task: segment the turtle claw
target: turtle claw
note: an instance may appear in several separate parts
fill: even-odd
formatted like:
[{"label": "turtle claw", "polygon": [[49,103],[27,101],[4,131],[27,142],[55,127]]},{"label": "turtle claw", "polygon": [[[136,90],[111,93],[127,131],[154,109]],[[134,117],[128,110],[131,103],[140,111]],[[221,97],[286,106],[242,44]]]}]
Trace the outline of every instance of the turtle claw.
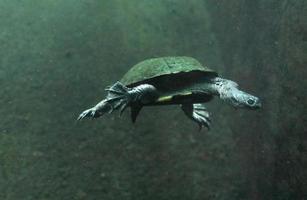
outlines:
[{"label": "turtle claw", "polygon": [[208,118],[200,117],[199,119],[195,119],[200,121],[198,122],[199,126],[199,130],[200,132],[203,126],[204,126],[209,130],[210,130],[210,126],[211,124],[209,119]]},{"label": "turtle claw", "polygon": [[97,118],[94,116],[97,116],[95,108],[92,108],[88,109],[82,112],[77,119],[78,121],[84,119],[86,117],[93,118]]},{"label": "turtle claw", "polygon": [[88,110],[83,111],[78,117],[77,120],[79,121],[88,116],[89,116],[90,111]]},{"label": "turtle claw", "polygon": [[113,108],[111,104],[106,101],[108,100],[103,100],[94,107],[88,109],[82,112],[77,119],[78,121],[83,119],[87,117],[90,118],[97,118],[105,114],[106,113],[111,113],[113,112]]},{"label": "turtle claw", "polygon": [[182,109],[189,118],[196,122],[199,126],[199,131],[201,130],[203,126],[210,130],[210,128],[211,122],[209,113],[203,104],[185,104],[183,106],[182,104]]},{"label": "turtle claw", "polygon": [[199,125],[199,130],[201,130],[203,126],[210,130],[211,121],[209,117],[209,113],[206,109],[202,104],[194,104],[193,107],[193,118]]}]

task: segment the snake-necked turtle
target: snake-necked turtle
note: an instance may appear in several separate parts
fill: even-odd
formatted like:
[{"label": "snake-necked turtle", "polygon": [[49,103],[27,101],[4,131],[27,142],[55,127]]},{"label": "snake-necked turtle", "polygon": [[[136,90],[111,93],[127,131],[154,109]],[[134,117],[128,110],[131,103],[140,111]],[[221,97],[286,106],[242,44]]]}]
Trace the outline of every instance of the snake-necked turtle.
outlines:
[{"label": "snake-necked turtle", "polygon": [[183,111],[189,118],[198,123],[199,127],[206,126],[209,130],[210,124],[209,114],[203,103],[210,101],[215,96],[217,96],[231,105],[235,107],[239,107],[251,109],[257,109],[261,107],[260,100],[256,97],[238,89],[238,84],[230,80],[220,78],[216,72],[207,67],[201,65],[196,59],[189,57],[163,57],[148,59],[139,63],[134,66],[124,75],[122,79],[110,87],[106,87],[107,94],[106,98],[93,107],[81,113],[78,120],[80,120],[86,117],[96,118],[118,109],[122,113],[127,107],[131,107],[131,118],[134,123],[140,111],[143,106],[180,104]]}]

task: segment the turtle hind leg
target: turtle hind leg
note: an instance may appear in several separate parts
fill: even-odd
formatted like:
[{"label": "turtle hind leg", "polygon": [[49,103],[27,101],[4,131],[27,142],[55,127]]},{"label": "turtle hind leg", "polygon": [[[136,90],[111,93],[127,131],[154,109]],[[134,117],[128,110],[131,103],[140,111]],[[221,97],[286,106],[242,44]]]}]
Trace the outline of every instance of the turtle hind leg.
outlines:
[{"label": "turtle hind leg", "polygon": [[113,105],[114,109],[119,109],[120,111],[120,115],[129,105],[131,108],[131,117],[133,122],[135,122],[136,118],[144,104],[150,103],[156,100],[156,99],[158,95],[155,87],[151,85],[147,84],[142,84],[138,86],[131,88],[126,87],[126,86],[119,82],[116,82],[114,85],[106,89],[108,92],[107,98],[107,102]]},{"label": "turtle hind leg", "polygon": [[80,114],[77,120],[81,120],[86,117],[93,118],[97,118],[104,115],[106,113],[111,113],[115,110],[120,110],[120,116],[125,109],[126,109],[130,102],[132,98],[128,91],[132,90],[119,82],[116,82],[115,84],[111,86],[106,88],[107,93],[108,91],[107,97],[100,102],[96,105],[95,106],[84,111]]},{"label": "turtle hind leg", "polygon": [[184,112],[187,116],[189,118],[195,122],[199,125],[199,130],[201,130],[204,125],[209,131],[210,129],[210,125],[211,119],[210,121],[209,113],[206,108],[203,104],[182,104],[181,107]]},{"label": "turtle hind leg", "polygon": [[[151,85],[147,84],[142,84],[138,86],[131,88],[126,87],[126,86],[119,82],[116,82],[115,84],[105,89],[108,93],[106,98],[100,102],[95,106],[91,108],[86,110],[79,115],[78,120],[80,120],[86,117],[94,118],[98,118],[106,113],[111,113],[115,110],[119,110],[121,115],[128,106],[132,106],[136,104],[143,105],[156,99],[157,93],[155,87]],[[139,108],[134,111],[131,116],[133,121],[135,120],[141,108]]]}]

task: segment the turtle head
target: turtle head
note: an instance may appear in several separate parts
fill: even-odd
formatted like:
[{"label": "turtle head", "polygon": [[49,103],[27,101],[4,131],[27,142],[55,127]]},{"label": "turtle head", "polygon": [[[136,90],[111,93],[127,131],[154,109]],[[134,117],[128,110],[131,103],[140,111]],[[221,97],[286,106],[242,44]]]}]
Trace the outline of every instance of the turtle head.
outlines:
[{"label": "turtle head", "polygon": [[261,108],[261,102],[259,98],[238,89],[238,84],[230,80],[223,79],[222,83],[219,84],[218,92],[220,96],[221,100],[222,99],[231,105],[235,107],[241,108],[245,108],[249,109],[254,110]]},{"label": "turtle head", "polygon": [[261,108],[261,103],[259,98],[257,97],[242,91],[237,89],[231,90],[228,97],[227,96],[224,100],[230,104],[235,107],[251,109],[251,110],[255,110]]}]

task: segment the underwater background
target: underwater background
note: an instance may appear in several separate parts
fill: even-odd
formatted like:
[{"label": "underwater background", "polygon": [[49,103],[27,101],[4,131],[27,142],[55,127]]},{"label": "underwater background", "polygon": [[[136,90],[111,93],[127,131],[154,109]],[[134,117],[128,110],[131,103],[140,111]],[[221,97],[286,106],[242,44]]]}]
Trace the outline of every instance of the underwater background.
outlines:
[{"label": "underwater background", "polygon": [[[207,199],[236,200],[241,199],[298,200],[307,199],[307,80],[307,1],[301,0],[134,0],[0,0],[0,102],[0,200],[69,200],[120,199],[161,200],[202,200]],[[178,106],[147,107],[142,110],[136,124],[132,124],[127,110],[120,119],[116,113],[94,120],[75,121],[80,112],[104,98],[106,86],[113,84],[133,65],[150,57],[176,56],[191,56],[218,72],[220,76],[238,82],[241,88],[261,98],[263,103],[262,109],[257,111],[235,110],[217,98],[207,104],[213,120],[211,131],[198,131],[197,125],[186,117]]]}]

